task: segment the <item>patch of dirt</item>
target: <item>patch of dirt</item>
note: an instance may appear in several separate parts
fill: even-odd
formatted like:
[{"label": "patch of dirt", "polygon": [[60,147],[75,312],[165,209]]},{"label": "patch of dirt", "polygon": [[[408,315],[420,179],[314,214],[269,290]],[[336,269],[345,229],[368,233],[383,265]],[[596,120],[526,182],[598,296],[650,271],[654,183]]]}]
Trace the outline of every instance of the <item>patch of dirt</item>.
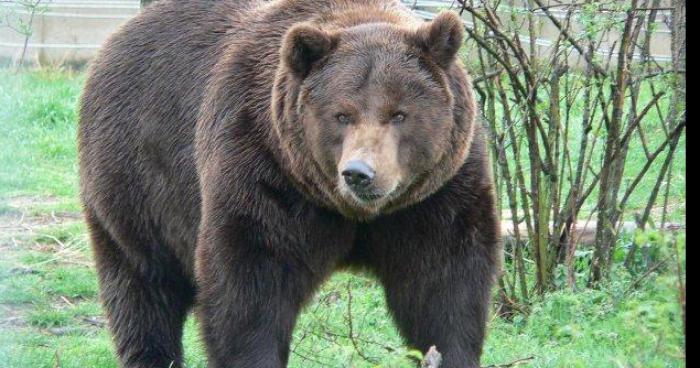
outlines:
[{"label": "patch of dirt", "polygon": [[[0,256],[3,262],[3,272],[0,276],[0,284],[9,278],[42,273],[42,268],[68,264],[80,267],[94,267],[85,249],[87,245],[87,235],[75,233],[71,230],[64,234],[58,229],[82,221],[82,215],[77,212],[56,212],[41,209],[46,208],[54,208],[62,203],[57,197],[19,196],[10,198],[0,198]],[[45,328],[31,325],[29,317],[36,306],[32,303],[0,303],[0,331],[17,331],[24,334],[47,334],[55,336],[79,335],[90,336],[97,334],[106,327],[106,320],[103,315],[75,316],[64,325]],[[67,308],[75,308],[85,299],[58,296],[51,303],[51,310],[61,310]],[[39,258],[30,264],[21,261],[21,256],[28,250],[36,251],[49,256],[45,259]]]},{"label": "patch of dirt", "polygon": [[54,336],[73,335],[95,335],[102,329],[106,328],[106,319],[102,316],[93,316],[89,317],[73,318],[73,324],[65,326],[48,328],[42,330]]},{"label": "patch of dirt", "polygon": [[55,205],[59,203],[59,201],[56,197],[52,196],[17,196],[13,197],[7,198],[5,200],[10,207],[21,209],[26,209],[38,205]]},{"label": "patch of dirt", "polygon": [[25,321],[24,315],[29,306],[27,305],[20,305],[0,304],[0,328],[5,327],[11,328],[24,327],[28,325],[26,319]]},{"label": "patch of dirt", "polygon": [[10,248],[16,248],[20,246],[21,239],[40,234],[41,230],[49,227],[71,223],[79,221],[82,217],[80,213],[74,212],[61,212],[37,213],[31,209],[37,206],[47,206],[59,204],[59,199],[50,196],[46,197],[34,196],[16,196],[18,197],[4,198],[0,199],[3,205],[0,209],[0,250]]}]

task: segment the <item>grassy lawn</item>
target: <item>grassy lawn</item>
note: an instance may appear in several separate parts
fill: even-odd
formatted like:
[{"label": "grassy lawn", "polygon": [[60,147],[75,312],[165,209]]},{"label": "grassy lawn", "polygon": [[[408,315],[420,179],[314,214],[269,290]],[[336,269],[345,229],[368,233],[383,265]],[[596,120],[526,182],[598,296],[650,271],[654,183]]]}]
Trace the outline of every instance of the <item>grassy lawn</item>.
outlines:
[{"label": "grassy lawn", "polygon": [[[82,74],[57,71],[42,71],[17,74],[0,69],[0,367],[116,367],[113,350],[98,300],[96,277],[77,198],[76,125],[76,106],[83,78]],[[483,359],[485,365],[496,365],[524,359],[523,367],[681,367],[686,365],[680,312],[673,268],[652,273],[634,288],[632,284],[637,279],[618,266],[611,283],[597,290],[561,291],[548,294],[534,304],[532,312],[527,319],[517,316],[510,322],[494,315],[491,319]],[[290,367],[413,367],[413,353],[404,348],[387,312],[381,288],[368,276],[336,274],[319,292],[300,318],[294,334]],[[184,341],[188,367],[205,367],[204,347],[199,340],[195,321],[191,318],[187,324]],[[672,189],[677,206],[673,218],[684,222],[684,186],[674,183]],[[682,178],[685,166],[684,158],[675,168],[674,178]],[[350,340],[348,317],[351,313],[356,343]],[[669,252],[667,246],[660,251]]]}]

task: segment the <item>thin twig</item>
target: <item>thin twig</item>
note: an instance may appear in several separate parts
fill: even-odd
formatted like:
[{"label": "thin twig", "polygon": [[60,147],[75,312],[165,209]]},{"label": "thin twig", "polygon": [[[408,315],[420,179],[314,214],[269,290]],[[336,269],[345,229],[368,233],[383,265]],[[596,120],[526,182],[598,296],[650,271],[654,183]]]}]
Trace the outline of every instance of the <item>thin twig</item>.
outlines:
[{"label": "thin twig", "polygon": [[535,356],[529,356],[529,357],[518,359],[508,363],[500,364],[489,365],[482,368],[506,368],[513,367],[521,365],[526,364],[535,359]]},{"label": "thin twig", "polygon": [[355,350],[361,358],[370,363],[375,364],[377,363],[376,360],[369,357],[364,354],[360,348],[358,343],[355,337],[354,330],[352,310],[352,291],[351,282],[348,280],[347,285],[348,300],[347,307],[347,318],[349,330],[349,337],[353,346]]}]

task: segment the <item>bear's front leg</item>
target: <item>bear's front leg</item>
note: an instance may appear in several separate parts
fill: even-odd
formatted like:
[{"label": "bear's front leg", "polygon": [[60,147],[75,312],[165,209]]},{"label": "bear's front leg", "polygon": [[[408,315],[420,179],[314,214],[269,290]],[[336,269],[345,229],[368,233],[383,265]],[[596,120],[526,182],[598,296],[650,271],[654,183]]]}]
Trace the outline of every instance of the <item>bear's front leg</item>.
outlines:
[{"label": "bear's front leg", "polygon": [[[440,368],[478,368],[483,344],[491,290],[500,262],[500,244],[492,223],[480,227],[466,222],[437,225],[425,222],[400,226],[409,231],[384,232],[383,246],[377,246],[375,270],[385,288],[387,302],[401,333],[410,345],[426,353],[433,344],[442,355],[443,362]],[[390,224],[384,229],[393,229]]]},{"label": "bear's front leg", "polygon": [[212,368],[232,367],[281,368],[287,365],[290,341],[295,321],[303,303],[324,277],[326,267],[301,256],[296,251],[304,251],[302,243],[298,244],[278,232],[247,217],[239,217],[218,225],[205,222],[201,230],[197,251],[198,305],[197,313],[202,326],[202,332],[207,348],[209,360],[208,366]]},{"label": "bear's front leg", "polygon": [[[434,258],[424,255],[421,262],[405,262],[406,267],[400,273],[383,278],[388,304],[403,335],[411,345],[425,352],[434,344],[443,357],[441,368],[478,368],[485,334],[484,334],[489,303],[489,295],[492,283],[491,278],[494,272],[491,260],[474,250],[446,258]],[[475,243],[474,247],[481,247]]]}]

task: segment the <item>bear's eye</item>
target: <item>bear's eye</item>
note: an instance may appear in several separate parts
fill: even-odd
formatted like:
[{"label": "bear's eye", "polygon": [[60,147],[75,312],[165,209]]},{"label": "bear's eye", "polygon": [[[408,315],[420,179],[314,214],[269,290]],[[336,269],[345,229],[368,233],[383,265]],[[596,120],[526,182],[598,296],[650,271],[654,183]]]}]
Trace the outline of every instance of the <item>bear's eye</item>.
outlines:
[{"label": "bear's eye", "polygon": [[396,112],[398,113],[394,113],[391,118],[391,122],[395,124],[399,124],[403,122],[404,122],[405,118],[406,118],[405,114],[401,112]]},{"label": "bear's eye", "polygon": [[345,124],[350,124],[351,120],[351,118],[347,115],[341,113],[336,115],[336,119],[342,124],[347,125]]}]

